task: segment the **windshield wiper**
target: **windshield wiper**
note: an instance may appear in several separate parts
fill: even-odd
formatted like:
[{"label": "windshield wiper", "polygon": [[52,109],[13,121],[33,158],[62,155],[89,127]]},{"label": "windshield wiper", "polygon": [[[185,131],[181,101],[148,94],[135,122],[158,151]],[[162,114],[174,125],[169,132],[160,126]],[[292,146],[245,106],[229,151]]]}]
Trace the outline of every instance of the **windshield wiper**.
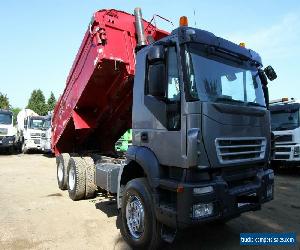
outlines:
[{"label": "windshield wiper", "polygon": [[265,106],[258,103],[252,102],[247,102],[247,106],[254,106],[265,107]]},{"label": "windshield wiper", "polygon": [[237,100],[227,97],[219,97],[215,98],[215,100],[216,102],[220,102],[224,101],[227,102],[225,101],[229,102],[236,103],[244,104],[244,102],[239,100]]}]

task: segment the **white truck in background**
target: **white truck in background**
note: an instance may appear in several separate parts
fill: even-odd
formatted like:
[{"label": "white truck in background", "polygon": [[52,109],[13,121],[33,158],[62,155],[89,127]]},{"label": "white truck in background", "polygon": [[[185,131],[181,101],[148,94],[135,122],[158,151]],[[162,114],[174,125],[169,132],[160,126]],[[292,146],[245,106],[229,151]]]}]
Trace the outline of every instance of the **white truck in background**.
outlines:
[{"label": "white truck in background", "polygon": [[44,121],[44,117],[39,115],[33,111],[29,109],[22,109],[17,116],[18,128],[18,132],[19,132],[22,144],[22,153],[26,153],[30,150],[42,150],[42,144],[41,139],[43,135],[44,137],[45,131],[42,129]]},{"label": "white truck in background", "polygon": [[14,149],[18,146],[18,139],[17,130],[14,126],[13,121],[13,114],[12,112],[8,110],[0,109],[0,149],[2,149],[6,150],[10,153],[12,153]]},{"label": "white truck in background", "polygon": [[281,98],[281,99],[270,101],[271,122],[271,126],[274,137],[275,145],[274,152],[274,158],[272,164],[274,167],[285,166],[300,166],[300,115],[299,111],[300,105],[300,101],[293,98]]},{"label": "white truck in background", "polygon": [[42,134],[41,139],[42,147],[42,151],[45,153],[50,153],[52,152],[51,147],[51,138],[52,130],[51,132],[52,116],[52,112],[49,113],[49,114],[44,117],[44,121],[42,129],[44,131]]}]

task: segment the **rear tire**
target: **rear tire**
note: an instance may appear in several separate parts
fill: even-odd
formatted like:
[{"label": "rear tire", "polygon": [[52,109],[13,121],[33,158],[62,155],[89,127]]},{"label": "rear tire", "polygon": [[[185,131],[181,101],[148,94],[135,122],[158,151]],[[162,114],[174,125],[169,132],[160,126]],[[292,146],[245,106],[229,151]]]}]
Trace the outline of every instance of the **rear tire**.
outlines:
[{"label": "rear tire", "polygon": [[11,155],[14,153],[14,147],[12,146],[10,147],[8,147],[7,152],[10,156]]},{"label": "rear tire", "polygon": [[95,166],[94,161],[91,157],[83,157],[84,163],[85,161],[86,186],[85,194],[85,198],[89,199],[90,198],[94,198],[96,193],[97,187],[95,183],[95,174],[96,170]]},{"label": "rear tire", "polygon": [[152,201],[151,190],[146,179],[144,178],[138,178],[130,181],[126,185],[122,199],[121,216],[121,233],[126,242],[134,249],[157,249],[160,245],[162,241],[161,238],[161,233],[162,225],[156,220],[153,202]]},{"label": "rear tire", "polygon": [[25,142],[23,142],[21,147],[21,151],[23,154],[27,154],[28,152],[28,150],[25,145]]},{"label": "rear tire", "polygon": [[84,199],[85,197],[86,183],[86,172],[85,174],[86,165],[83,159],[79,157],[72,157],[71,159],[70,157],[68,168],[69,166],[68,179],[68,188],[69,196],[72,200],[76,201],[77,200]]},{"label": "rear tire", "polygon": [[67,189],[68,175],[68,164],[70,159],[70,155],[66,153],[63,153],[56,157],[57,171],[57,179],[58,185],[61,190],[65,190]]}]

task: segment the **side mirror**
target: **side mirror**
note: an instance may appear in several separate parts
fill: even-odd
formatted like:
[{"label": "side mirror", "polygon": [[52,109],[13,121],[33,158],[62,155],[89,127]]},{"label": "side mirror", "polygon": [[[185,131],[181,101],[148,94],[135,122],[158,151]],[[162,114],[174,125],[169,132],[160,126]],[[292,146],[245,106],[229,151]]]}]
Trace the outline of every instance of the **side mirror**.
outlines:
[{"label": "side mirror", "polygon": [[158,45],[151,47],[148,53],[148,60],[151,64],[152,63],[160,61],[164,61],[165,57],[164,52],[164,47],[161,45]]},{"label": "side mirror", "polygon": [[269,80],[272,81],[276,79],[277,77],[277,75],[275,71],[272,66],[267,66],[264,70],[265,73]]},{"label": "side mirror", "polygon": [[166,73],[165,64],[161,62],[151,65],[149,65],[148,72],[148,94],[154,96],[154,97],[163,98],[166,96]]}]

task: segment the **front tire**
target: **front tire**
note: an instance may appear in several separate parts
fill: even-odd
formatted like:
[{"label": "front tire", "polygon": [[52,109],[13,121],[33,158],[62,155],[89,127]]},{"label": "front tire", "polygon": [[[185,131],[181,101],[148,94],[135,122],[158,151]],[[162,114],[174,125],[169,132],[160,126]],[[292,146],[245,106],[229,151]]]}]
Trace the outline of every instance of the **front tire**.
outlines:
[{"label": "front tire", "polygon": [[126,242],[135,249],[154,249],[158,248],[161,243],[161,224],[156,220],[153,202],[152,201],[151,190],[146,179],[144,178],[138,178],[130,181],[126,185],[122,199],[121,216],[121,233]]},{"label": "front tire", "polygon": [[63,153],[56,157],[57,169],[57,179],[58,185],[61,190],[65,190],[67,189],[68,175],[68,164],[70,159],[70,155],[66,153]]},{"label": "front tire", "polygon": [[10,147],[8,147],[7,152],[10,156],[11,155],[14,153],[14,147],[12,146]]}]

